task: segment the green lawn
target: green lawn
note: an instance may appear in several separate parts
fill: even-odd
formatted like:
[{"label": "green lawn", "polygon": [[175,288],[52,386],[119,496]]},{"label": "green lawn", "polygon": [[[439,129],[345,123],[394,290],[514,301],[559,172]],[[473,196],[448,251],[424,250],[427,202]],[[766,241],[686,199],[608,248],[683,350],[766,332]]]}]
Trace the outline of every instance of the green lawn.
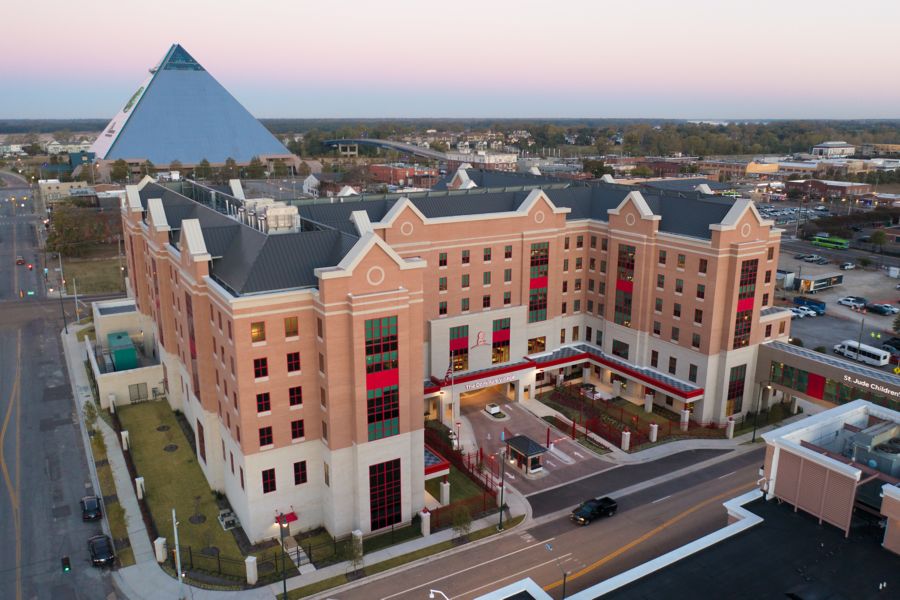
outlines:
[{"label": "green lawn", "polygon": [[76,285],[79,294],[118,292],[124,291],[124,278],[119,266],[119,261],[116,257],[107,259],[93,260],[64,259],[63,268],[66,281],[66,294],[73,294]]},{"label": "green lawn", "polygon": [[[219,509],[193,452],[168,404],[164,401],[152,401],[117,408],[122,427],[129,432],[131,452],[138,474],[145,479],[146,499],[159,535],[171,539],[173,535],[171,512],[175,508],[179,523],[179,538],[183,556],[188,545],[192,548],[195,569],[214,570],[215,560],[199,562],[198,557],[201,549],[212,546],[219,548],[220,556],[236,560],[244,560],[232,533],[223,530],[217,520]],[[242,579],[246,576],[244,564],[221,563],[224,574]],[[275,547],[256,554],[260,562],[279,554],[279,548]],[[204,523],[194,524],[189,520],[193,515],[205,516]],[[175,452],[167,452],[162,449],[171,444],[177,445]],[[160,425],[169,426],[167,431],[157,431]]]},{"label": "green lawn", "polygon": [[[451,465],[448,479],[450,483],[450,501],[451,503],[477,496],[481,496],[483,490],[466,475]],[[440,502],[440,484],[441,478],[434,478],[425,482],[426,491]]]},{"label": "green lawn", "polygon": [[[127,539],[128,535],[124,510],[118,502],[110,502],[103,505],[113,539]],[[100,488],[96,493],[102,497],[113,495],[117,493],[110,465],[102,465],[96,467]],[[92,454],[95,461],[101,461],[107,459],[107,454],[105,445],[102,435],[98,431],[91,439]],[[134,564],[134,557],[131,548],[126,548],[116,552],[121,567],[129,566]],[[136,515],[132,518],[140,518],[140,515]]]}]

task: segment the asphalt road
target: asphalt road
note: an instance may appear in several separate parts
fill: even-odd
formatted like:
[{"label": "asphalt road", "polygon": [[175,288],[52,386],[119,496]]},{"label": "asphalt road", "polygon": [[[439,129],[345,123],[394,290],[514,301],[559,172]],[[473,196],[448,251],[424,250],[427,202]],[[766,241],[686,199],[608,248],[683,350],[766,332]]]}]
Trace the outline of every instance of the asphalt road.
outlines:
[{"label": "asphalt road", "polygon": [[[378,580],[368,580],[363,586],[342,592],[333,590],[322,597],[338,599],[428,599],[430,589],[440,590],[451,599],[470,599],[528,576],[557,598],[562,598],[562,572],[569,572],[566,594],[588,587],[724,526],[728,520],[722,502],[753,488],[758,477],[757,470],[763,459],[763,449],[759,448],[618,499],[620,508],[617,515],[584,527],[575,527],[565,514],[550,521],[408,570],[397,572]],[[632,470],[624,485],[641,482],[648,474]],[[588,490],[579,490],[580,501]],[[604,475],[624,469],[608,470]]]},{"label": "asphalt road", "polygon": [[[33,215],[30,189],[6,173],[0,174],[8,185],[0,188],[0,419],[0,466],[3,488],[0,494],[0,590],[0,598],[13,600],[50,599],[72,600],[106,598],[112,591],[109,576],[91,567],[85,540],[100,531],[100,525],[81,522],[78,500],[86,493],[93,493],[87,463],[75,415],[58,333],[62,326],[59,301],[45,298],[33,227],[40,217]],[[16,254],[35,264],[33,272],[14,264]],[[60,560],[65,554],[71,558],[72,571],[63,575]],[[34,296],[19,297],[19,290],[34,290]]]},{"label": "asphalt road", "polygon": [[869,260],[873,265],[900,266],[900,258],[870,252],[863,250],[850,248],[843,250],[824,248],[815,246],[810,242],[784,237],[781,244],[781,254],[787,255],[804,254],[816,254],[830,260],[835,267],[844,262],[854,262],[858,264],[864,258]]}]

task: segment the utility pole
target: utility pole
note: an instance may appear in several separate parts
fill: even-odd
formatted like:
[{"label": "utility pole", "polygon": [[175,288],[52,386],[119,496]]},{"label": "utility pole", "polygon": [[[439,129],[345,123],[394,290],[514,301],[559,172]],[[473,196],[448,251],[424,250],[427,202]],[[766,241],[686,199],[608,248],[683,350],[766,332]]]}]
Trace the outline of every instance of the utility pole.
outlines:
[{"label": "utility pole", "polygon": [[77,286],[76,279],[73,275],[73,289],[75,306],[75,310],[76,324],[80,319],[80,315],[78,305]]},{"label": "utility pole", "polygon": [[498,531],[503,531],[503,516],[504,496],[505,484],[506,454],[501,450],[500,455],[501,463],[500,486],[500,504]]},{"label": "utility pole", "polygon": [[179,600],[183,600],[183,578],[181,566],[179,542],[178,537],[178,522],[176,518],[176,512],[174,507],[172,510],[172,519],[174,532],[175,548],[175,558],[176,562],[177,576],[179,583],[179,594],[178,596]]}]

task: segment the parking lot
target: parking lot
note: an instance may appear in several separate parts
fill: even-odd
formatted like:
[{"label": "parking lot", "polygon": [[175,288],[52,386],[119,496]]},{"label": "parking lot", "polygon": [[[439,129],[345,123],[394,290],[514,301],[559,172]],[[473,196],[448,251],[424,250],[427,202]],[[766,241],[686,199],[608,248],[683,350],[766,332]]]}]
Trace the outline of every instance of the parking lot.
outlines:
[{"label": "parking lot", "polygon": [[[841,273],[844,277],[844,284],[807,296],[813,299],[826,302],[826,315],[792,319],[790,336],[800,338],[806,348],[826,347],[830,353],[834,345],[848,339],[853,340],[861,339],[862,343],[880,347],[882,342],[893,336],[892,329],[895,316],[883,315],[868,311],[857,311],[837,303],[839,299],[848,296],[862,296],[870,303],[882,303],[900,307],[900,290],[895,289],[900,280],[889,277],[887,270],[858,268],[841,272],[836,264],[822,265],[808,263],[793,258],[793,254],[786,253],[781,256],[779,268],[804,275],[816,275],[830,273]],[[781,290],[777,293],[776,304],[793,307],[793,299],[797,292]],[[889,369],[894,367],[888,366],[882,368]]]}]

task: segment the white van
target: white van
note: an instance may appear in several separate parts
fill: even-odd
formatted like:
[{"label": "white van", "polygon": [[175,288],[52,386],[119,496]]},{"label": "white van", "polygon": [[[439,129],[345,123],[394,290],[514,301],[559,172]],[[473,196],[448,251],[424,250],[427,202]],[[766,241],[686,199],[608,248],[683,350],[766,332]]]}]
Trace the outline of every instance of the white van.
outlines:
[{"label": "white van", "polygon": [[863,363],[875,366],[882,366],[888,364],[891,356],[889,352],[851,340],[847,340],[835,345],[833,349],[835,353],[850,359],[856,360]]}]

